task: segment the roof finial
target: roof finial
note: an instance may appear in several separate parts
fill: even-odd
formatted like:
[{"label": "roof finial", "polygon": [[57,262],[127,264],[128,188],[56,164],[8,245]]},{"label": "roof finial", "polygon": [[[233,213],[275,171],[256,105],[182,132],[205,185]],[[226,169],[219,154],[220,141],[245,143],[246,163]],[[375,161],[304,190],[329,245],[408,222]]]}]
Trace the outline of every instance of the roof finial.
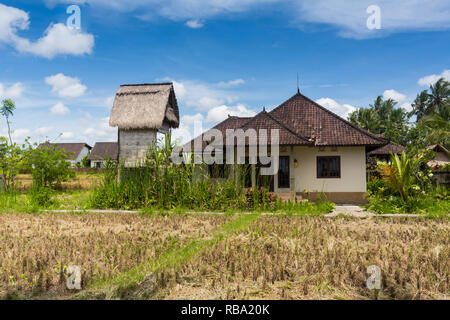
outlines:
[{"label": "roof finial", "polygon": [[263,112],[266,112],[265,106],[263,106]]},{"label": "roof finial", "polygon": [[299,94],[300,93],[299,82],[299,75],[297,71],[297,93]]}]

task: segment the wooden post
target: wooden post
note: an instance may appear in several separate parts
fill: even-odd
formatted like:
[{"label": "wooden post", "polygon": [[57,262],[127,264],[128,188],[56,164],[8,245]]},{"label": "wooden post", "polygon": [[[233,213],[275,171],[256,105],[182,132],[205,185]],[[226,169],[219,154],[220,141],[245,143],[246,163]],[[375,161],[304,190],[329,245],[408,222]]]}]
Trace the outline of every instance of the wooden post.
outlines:
[{"label": "wooden post", "polygon": [[251,166],[251,178],[252,188],[255,189],[256,189],[256,166],[257,165],[253,164]]},{"label": "wooden post", "polygon": [[295,158],[294,151],[294,146],[291,146],[290,149],[290,171],[289,169],[290,175],[290,185],[291,197],[292,201],[295,201],[296,192],[295,179],[295,171],[294,162]]}]

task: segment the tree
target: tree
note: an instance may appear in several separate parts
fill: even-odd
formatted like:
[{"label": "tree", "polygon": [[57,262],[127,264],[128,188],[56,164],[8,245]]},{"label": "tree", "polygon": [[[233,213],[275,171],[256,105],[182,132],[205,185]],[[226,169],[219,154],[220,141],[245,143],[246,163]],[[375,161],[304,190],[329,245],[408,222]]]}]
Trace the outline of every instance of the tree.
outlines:
[{"label": "tree", "polygon": [[36,148],[29,144],[29,148],[27,152],[27,163],[32,172],[34,186],[38,188],[45,187],[59,187],[63,181],[67,181],[75,176],[74,172],[70,170],[70,163],[66,161],[67,155],[62,150],[58,150],[56,146],[46,145]]},{"label": "tree", "polygon": [[9,117],[13,115],[13,113],[16,108],[14,102],[10,99],[6,99],[2,101],[2,105],[0,109],[0,114],[4,116],[6,119],[7,124],[8,128],[8,133],[11,146],[13,144],[11,136],[11,132],[10,128]]},{"label": "tree", "polygon": [[429,91],[427,90],[422,91],[419,95],[417,95],[416,99],[412,105],[413,109],[410,115],[414,115],[417,117],[416,121],[419,122],[425,117],[443,113],[447,109],[450,107],[450,83],[443,78],[441,78],[434,84],[430,85]]},{"label": "tree", "polygon": [[409,114],[402,108],[396,108],[397,102],[391,99],[385,100],[380,96],[378,96],[374,103],[367,108],[362,108],[352,112],[349,116],[349,121],[355,125],[376,134],[382,134],[387,138],[395,142],[403,145],[407,143],[406,137],[409,130]]},{"label": "tree", "polygon": [[450,83],[444,80],[444,78],[440,78],[435,84],[430,86],[429,103],[429,111],[428,115],[432,113],[436,114],[442,112],[443,108],[448,107],[450,100]]}]

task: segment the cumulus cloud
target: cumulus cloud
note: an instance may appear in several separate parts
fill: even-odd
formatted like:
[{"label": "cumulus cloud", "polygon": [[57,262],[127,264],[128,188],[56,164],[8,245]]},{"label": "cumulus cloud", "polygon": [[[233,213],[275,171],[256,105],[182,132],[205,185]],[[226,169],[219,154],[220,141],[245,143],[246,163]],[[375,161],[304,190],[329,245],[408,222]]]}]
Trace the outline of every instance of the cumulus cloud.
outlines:
[{"label": "cumulus cloud", "polygon": [[75,137],[74,133],[70,131],[66,131],[66,132],[61,133],[60,138],[62,140],[71,140]]},{"label": "cumulus cloud", "polygon": [[407,99],[405,95],[400,93],[393,89],[390,90],[388,90],[384,91],[383,96],[384,100],[392,99],[393,100],[397,102],[402,102]]},{"label": "cumulus cloud", "polygon": [[254,110],[248,109],[242,104],[239,104],[235,106],[228,106],[224,105],[216,107],[208,111],[207,118],[206,116],[205,122],[209,124],[213,124],[218,123],[224,120],[229,116],[248,117],[252,117],[256,115],[256,113]]},{"label": "cumulus cloud", "polygon": [[19,9],[0,4],[0,41],[10,45],[20,52],[35,54],[35,55],[51,59],[60,54],[67,55],[82,55],[92,53],[95,41],[93,35],[78,30],[72,29],[61,23],[55,24],[51,24],[45,31],[43,36],[34,42],[18,35],[18,31],[28,29],[30,24],[28,13]]},{"label": "cumulus cloud", "polygon": [[232,92],[223,88],[218,88],[219,86],[215,84],[209,84],[193,80],[176,81],[169,78],[159,79],[159,80],[166,81],[173,81],[175,92],[180,103],[184,104],[189,107],[195,108],[199,111],[207,111],[213,108],[226,104],[235,103],[236,97]]},{"label": "cumulus cloud", "polygon": [[400,108],[402,108],[408,111],[412,111],[412,106],[410,101],[409,103],[407,96],[401,93],[400,93],[393,89],[389,89],[391,90],[386,90],[383,95],[383,100],[391,99],[395,101],[400,104]]},{"label": "cumulus cloud", "polygon": [[89,122],[90,126],[84,130],[84,134],[87,140],[92,141],[117,141],[117,128],[109,126],[109,116],[104,118],[99,118],[90,119]]},{"label": "cumulus cloud", "polygon": [[35,130],[35,132],[39,135],[45,135],[51,132],[53,128],[52,127],[48,127],[44,126],[45,127],[40,127]]},{"label": "cumulus cloud", "polygon": [[8,87],[7,87],[1,83],[0,84],[0,98],[6,98],[15,100],[16,99],[20,99],[24,90],[24,87],[22,83],[18,82],[14,84]]},{"label": "cumulus cloud", "polygon": [[186,26],[188,26],[190,28],[196,29],[201,28],[205,25],[202,23],[197,19],[193,20],[189,20],[186,22]]},{"label": "cumulus cloud", "polygon": [[66,115],[70,113],[70,111],[63,103],[59,102],[53,106],[50,111],[51,111],[51,114],[56,115]]},{"label": "cumulus cloud", "polygon": [[348,104],[340,104],[334,100],[330,98],[321,98],[316,101],[318,104],[324,107],[338,115],[344,118],[347,118],[350,113],[356,110],[356,108],[355,107]]},{"label": "cumulus cloud", "polygon": [[78,78],[74,77],[65,76],[64,74],[60,73],[55,75],[51,76],[45,78],[45,82],[52,87],[52,92],[61,98],[74,98],[82,96],[85,92],[87,88],[86,86],[82,84]]},{"label": "cumulus cloud", "polygon": [[450,81],[450,70],[445,70],[440,74],[435,74],[429,75],[419,79],[418,84],[421,86],[429,86],[435,84],[440,78],[444,78],[445,80]]}]

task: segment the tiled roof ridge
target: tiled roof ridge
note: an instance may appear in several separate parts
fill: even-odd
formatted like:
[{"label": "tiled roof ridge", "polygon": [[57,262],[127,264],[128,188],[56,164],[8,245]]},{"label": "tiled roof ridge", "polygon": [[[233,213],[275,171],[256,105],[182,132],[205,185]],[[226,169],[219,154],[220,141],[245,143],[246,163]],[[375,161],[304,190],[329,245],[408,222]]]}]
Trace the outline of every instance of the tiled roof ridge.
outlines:
[{"label": "tiled roof ridge", "polygon": [[300,93],[296,93],[295,95],[288,99],[284,102],[274,109],[269,112],[271,113],[276,111],[274,110],[280,109],[286,105],[289,102],[298,96],[302,97],[303,98],[326,112],[335,118],[341,121],[342,121],[363,134],[378,141],[385,143],[388,143],[388,140],[384,138],[378,137],[377,135],[356,126],[347,120],[343,118],[314,101]]}]

